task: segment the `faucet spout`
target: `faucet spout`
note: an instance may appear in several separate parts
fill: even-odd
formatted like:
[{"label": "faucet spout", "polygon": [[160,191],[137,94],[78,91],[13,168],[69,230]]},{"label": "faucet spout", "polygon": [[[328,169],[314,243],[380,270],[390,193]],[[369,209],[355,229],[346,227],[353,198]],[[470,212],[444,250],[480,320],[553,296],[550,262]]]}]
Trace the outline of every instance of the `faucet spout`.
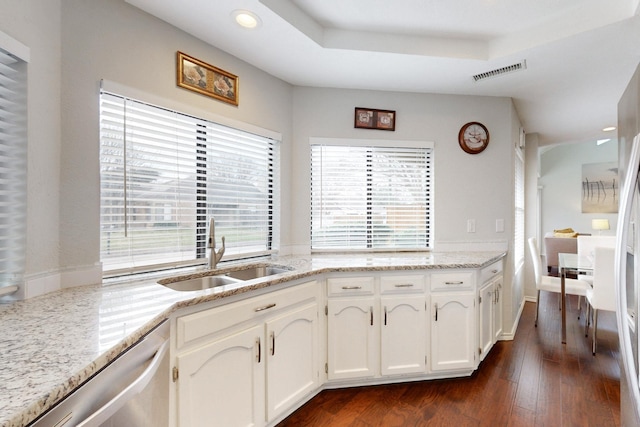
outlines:
[{"label": "faucet spout", "polygon": [[217,267],[217,263],[221,260],[225,250],[225,236],[222,237],[222,247],[216,252],[215,233],[215,219],[212,217],[209,224],[209,232],[207,246],[210,250],[210,255],[208,261],[208,265],[209,269],[214,269]]}]

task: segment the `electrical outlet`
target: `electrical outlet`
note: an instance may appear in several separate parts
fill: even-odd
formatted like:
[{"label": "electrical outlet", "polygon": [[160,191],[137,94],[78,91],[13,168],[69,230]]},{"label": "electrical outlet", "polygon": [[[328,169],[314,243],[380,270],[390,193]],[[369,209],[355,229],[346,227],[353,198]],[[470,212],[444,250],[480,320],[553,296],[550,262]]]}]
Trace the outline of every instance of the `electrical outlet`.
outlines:
[{"label": "electrical outlet", "polygon": [[476,224],[475,223],[475,219],[468,219],[467,222],[467,232],[470,233],[475,233],[476,230],[475,229]]}]

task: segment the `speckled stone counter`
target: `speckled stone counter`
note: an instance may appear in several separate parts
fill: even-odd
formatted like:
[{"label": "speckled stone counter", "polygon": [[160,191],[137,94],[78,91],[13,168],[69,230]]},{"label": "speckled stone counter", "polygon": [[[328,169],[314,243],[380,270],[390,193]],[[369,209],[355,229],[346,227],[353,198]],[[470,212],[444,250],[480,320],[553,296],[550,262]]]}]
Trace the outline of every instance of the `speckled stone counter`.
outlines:
[{"label": "speckled stone counter", "polygon": [[[321,273],[334,272],[469,268],[479,268],[496,261],[506,254],[499,252],[421,252],[413,253],[345,254],[274,257],[257,262],[278,264],[294,268],[291,272],[212,289],[185,292],[175,291],[156,283],[158,277],[149,277],[131,282],[85,286],[66,289],[28,300],[0,305],[0,427],[24,427],[40,415],[175,311],[181,308],[244,293]],[[180,274],[186,277],[198,277],[212,272],[194,271]],[[234,264],[221,263],[219,269],[234,268]]]}]

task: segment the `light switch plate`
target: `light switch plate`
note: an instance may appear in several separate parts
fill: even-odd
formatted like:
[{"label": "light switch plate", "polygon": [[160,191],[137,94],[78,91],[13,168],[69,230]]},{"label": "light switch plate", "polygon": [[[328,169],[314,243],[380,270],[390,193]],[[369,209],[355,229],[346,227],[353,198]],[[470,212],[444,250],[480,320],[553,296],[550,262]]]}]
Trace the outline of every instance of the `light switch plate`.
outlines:
[{"label": "light switch plate", "polygon": [[468,219],[467,222],[467,232],[470,233],[475,233],[475,219]]}]

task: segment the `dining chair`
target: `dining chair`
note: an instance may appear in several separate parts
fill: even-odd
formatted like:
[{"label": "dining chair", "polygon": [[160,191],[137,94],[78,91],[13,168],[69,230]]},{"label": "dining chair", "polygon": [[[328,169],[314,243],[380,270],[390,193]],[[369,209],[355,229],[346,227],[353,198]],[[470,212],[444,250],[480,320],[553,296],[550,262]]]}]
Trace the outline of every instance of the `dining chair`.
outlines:
[{"label": "dining chair", "polygon": [[[607,247],[614,248],[616,243],[616,236],[594,236],[582,235],[577,237],[577,252],[578,256],[588,258],[593,262],[595,247]],[[578,279],[584,280],[592,284],[593,282],[593,274],[578,274]]]},{"label": "dining chair", "polygon": [[594,251],[593,278],[593,286],[588,288],[586,293],[587,305],[587,314],[585,324],[585,336],[588,336],[588,330],[590,322],[590,314],[592,311],[593,322],[592,345],[592,354],[596,355],[597,335],[597,327],[598,311],[603,310],[616,312],[616,307],[614,281],[614,263],[615,249],[606,247],[596,247]]},{"label": "dining chair", "polygon": [[[528,239],[529,248],[533,263],[535,280],[537,292],[536,301],[536,313],[534,325],[537,327],[539,308],[540,291],[554,292],[560,294],[561,292],[561,278],[553,276],[543,275],[542,264],[535,237]],[[586,296],[587,289],[589,285],[586,281],[567,278],[565,280],[565,294],[569,295]]]}]

